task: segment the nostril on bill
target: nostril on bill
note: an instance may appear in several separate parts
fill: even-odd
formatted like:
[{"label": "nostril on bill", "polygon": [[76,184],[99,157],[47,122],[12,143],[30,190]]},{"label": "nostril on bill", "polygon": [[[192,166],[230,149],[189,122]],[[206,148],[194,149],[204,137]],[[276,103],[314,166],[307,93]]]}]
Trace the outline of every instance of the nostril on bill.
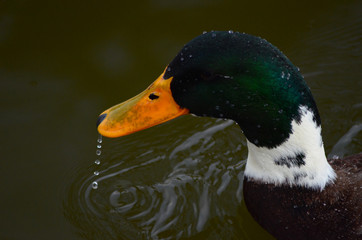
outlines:
[{"label": "nostril on bill", "polygon": [[154,100],[159,98],[159,96],[153,93],[152,92],[149,96],[149,99]]},{"label": "nostril on bill", "polygon": [[107,115],[105,112],[104,114],[100,115],[97,120],[96,126],[98,127],[103,120],[104,120]]}]

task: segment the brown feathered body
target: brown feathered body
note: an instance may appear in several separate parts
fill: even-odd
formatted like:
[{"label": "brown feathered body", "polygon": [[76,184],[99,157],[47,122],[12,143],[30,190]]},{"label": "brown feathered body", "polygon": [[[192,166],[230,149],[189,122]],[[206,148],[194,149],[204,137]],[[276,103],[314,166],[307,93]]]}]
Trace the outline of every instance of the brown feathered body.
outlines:
[{"label": "brown feathered body", "polygon": [[357,240],[362,239],[362,153],[342,159],[334,159],[328,160],[331,165],[337,174],[337,177],[333,184],[328,184],[322,191],[302,187],[290,186],[277,186],[254,181],[246,178],[244,180],[244,197],[247,208],[256,221],[271,234],[280,240],[302,240],[306,239],[310,240],[339,239]]}]

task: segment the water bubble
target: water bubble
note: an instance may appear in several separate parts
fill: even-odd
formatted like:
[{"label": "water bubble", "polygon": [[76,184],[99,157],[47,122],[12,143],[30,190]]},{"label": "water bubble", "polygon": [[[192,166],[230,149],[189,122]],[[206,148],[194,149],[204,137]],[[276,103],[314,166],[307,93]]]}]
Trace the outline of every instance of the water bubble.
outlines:
[{"label": "water bubble", "polygon": [[289,72],[287,75],[287,80],[289,80],[291,75]]},{"label": "water bubble", "polygon": [[97,159],[97,161],[96,159],[94,163],[97,165],[101,164],[100,163],[100,160]]},{"label": "water bubble", "polygon": [[190,53],[189,58],[192,58],[192,55]]},{"label": "water bubble", "polygon": [[279,109],[281,110],[278,110],[278,113],[282,114],[283,113],[283,109]]},{"label": "water bubble", "polygon": [[208,31],[203,31],[202,34],[206,34],[207,32]]},{"label": "water bubble", "polygon": [[102,147],[99,143],[97,146],[98,149],[102,148]]},{"label": "water bubble", "polygon": [[229,30],[228,33],[231,34],[234,32],[231,30]]},{"label": "water bubble", "polygon": [[264,107],[267,107],[268,106],[267,102],[265,105],[264,103]]},{"label": "water bubble", "polygon": [[99,175],[99,171],[94,171],[94,175],[98,176]]},{"label": "water bubble", "polygon": [[257,128],[261,128],[261,125],[257,125]]},{"label": "water bubble", "polygon": [[180,60],[183,61],[184,61],[184,58],[182,56]]},{"label": "water bubble", "polygon": [[254,144],[258,144],[259,142],[256,138],[254,141]]},{"label": "water bubble", "polygon": [[92,181],[92,187],[93,189],[97,189],[98,188],[98,184],[95,180],[93,183]]},{"label": "water bubble", "polygon": [[282,78],[286,77],[285,76],[284,70],[283,72],[282,70],[281,77]]},{"label": "water bubble", "polygon": [[96,150],[96,155],[100,156],[101,154],[101,150]]},{"label": "water bubble", "polygon": [[171,71],[171,67],[168,67],[167,70],[169,73]]},{"label": "water bubble", "polygon": [[98,143],[102,143],[102,136],[100,134],[100,136],[97,140]]}]

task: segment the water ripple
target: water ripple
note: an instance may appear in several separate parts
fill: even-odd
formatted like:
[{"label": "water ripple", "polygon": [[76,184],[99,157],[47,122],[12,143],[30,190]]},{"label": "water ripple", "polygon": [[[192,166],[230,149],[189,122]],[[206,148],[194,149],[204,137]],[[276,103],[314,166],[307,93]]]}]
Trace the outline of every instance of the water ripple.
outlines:
[{"label": "water ripple", "polygon": [[[128,152],[127,148],[132,146],[122,142],[124,153],[113,152],[106,149],[106,143],[103,143],[104,153],[101,167],[98,175],[89,175],[79,180],[80,187],[73,186],[77,190],[78,202],[84,221],[93,220],[87,223],[99,226],[94,228],[95,233],[87,233],[86,238],[95,239],[101,227],[108,239],[177,239],[191,237],[210,230],[211,223],[226,216],[236,216],[240,205],[242,187],[239,181],[243,173],[243,157],[242,147],[245,143],[237,126],[231,121],[223,121],[215,120],[213,124],[202,124],[190,137],[177,135],[173,140],[160,139],[154,140],[151,144],[142,146],[138,137],[127,141],[133,143],[132,151]],[[98,189],[92,189],[92,182],[98,182]]]}]

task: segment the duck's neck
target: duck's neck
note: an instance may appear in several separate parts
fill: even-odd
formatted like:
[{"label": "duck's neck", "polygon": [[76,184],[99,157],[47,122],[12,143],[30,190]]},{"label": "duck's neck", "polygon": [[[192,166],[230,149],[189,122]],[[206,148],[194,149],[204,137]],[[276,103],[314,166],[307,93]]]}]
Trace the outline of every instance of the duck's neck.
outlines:
[{"label": "duck's neck", "polygon": [[336,176],[332,168],[326,160],[321,134],[321,127],[317,125],[313,119],[313,113],[304,107],[300,107],[301,117],[301,122],[293,120],[292,125],[292,132],[287,140],[280,145],[274,148],[259,147],[248,141],[248,157],[245,171],[245,175],[248,179],[264,183],[269,183],[277,185],[282,185],[299,186],[316,189],[323,190],[326,185],[334,180]]}]

